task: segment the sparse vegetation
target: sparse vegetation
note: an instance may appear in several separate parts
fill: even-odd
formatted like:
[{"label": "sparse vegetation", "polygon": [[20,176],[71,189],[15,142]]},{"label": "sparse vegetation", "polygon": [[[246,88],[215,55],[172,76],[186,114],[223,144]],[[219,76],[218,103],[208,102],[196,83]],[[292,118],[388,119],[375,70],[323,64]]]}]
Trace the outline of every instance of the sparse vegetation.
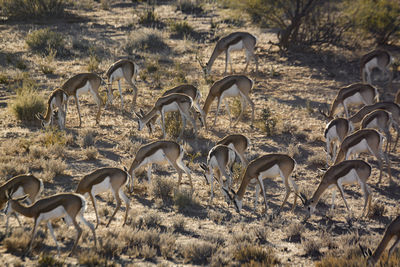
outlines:
[{"label": "sparse vegetation", "polygon": [[17,90],[17,94],[14,100],[11,101],[10,107],[11,111],[15,116],[19,120],[25,122],[37,122],[35,115],[38,113],[43,113],[45,110],[45,102],[43,97],[35,90],[28,87],[24,87],[19,90]]},{"label": "sparse vegetation", "polygon": [[31,51],[44,55],[48,55],[56,50],[58,57],[66,53],[65,48],[65,42],[63,37],[61,34],[51,30],[50,28],[45,28],[30,32],[27,36],[25,41]]},{"label": "sparse vegetation", "polygon": [[141,29],[143,30],[136,31],[129,36],[125,45],[125,50],[129,55],[136,51],[155,53],[169,52],[169,47],[164,41],[160,31],[152,29]]},{"label": "sparse vegetation", "polygon": [[52,17],[56,18],[64,15],[65,13],[64,9],[65,9],[67,2],[66,0],[2,0],[0,3],[0,10],[1,14],[9,19],[39,19]]}]

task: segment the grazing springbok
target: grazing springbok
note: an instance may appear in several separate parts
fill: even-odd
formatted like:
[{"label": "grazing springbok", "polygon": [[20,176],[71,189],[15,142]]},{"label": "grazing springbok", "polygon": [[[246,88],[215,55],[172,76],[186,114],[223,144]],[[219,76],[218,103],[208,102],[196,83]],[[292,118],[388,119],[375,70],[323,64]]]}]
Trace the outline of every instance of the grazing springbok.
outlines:
[{"label": "grazing springbok", "polygon": [[383,141],[383,137],[380,133],[373,129],[361,129],[352,134],[347,136],[343,141],[341,145],[334,164],[337,164],[343,160],[347,160],[353,155],[364,152],[369,154],[373,156],[378,160],[380,171],[380,175],[379,179],[378,184],[381,182],[383,167],[382,157],[385,158],[387,165],[387,171],[389,175],[390,181],[392,181],[391,172],[391,168],[390,161],[388,157],[382,150]]},{"label": "grazing springbok", "polygon": [[56,244],[59,255],[61,252],[52,227],[51,220],[62,218],[68,225],[73,224],[77,232],[77,236],[70,254],[73,254],[76,248],[82,234],[82,230],[77,221],[77,219],[90,228],[93,234],[96,249],[97,245],[97,241],[94,226],[85,219],[83,215],[86,208],[86,202],[83,196],[73,193],[62,193],[43,198],[28,206],[21,204],[20,201],[26,199],[27,195],[16,199],[12,198],[13,192],[7,191],[6,196],[8,201],[6,209],[6,214],[10,214],[11,212],[15,211],[27,217],[34,218],[34,225],[30,242],[29,244],[28,253],[31,251],[33,241],[36,235],[38,227],[42,221],[47,221],[47,226]]},{"label": "grazing springbok", "polygon": [[126,206],[126,210],[123,224],[125,226],[129,210],[129,206],[130,202],[128,197],[125,194],[123,190],[125,185],[128,183],[129,179],[127,172],[118,168],[100,168],[91,173],[84,176],[80,181],[76,189],[76,193],[81,194],[85,196],[89,195],[94,207],[97,221],[96,228],[97,228],[99,224],[99,220],[96,201],[95,196],[106,191],[111,190],[112,193],[117,203],[117,205],[106,226],[107,228],[117,212],[121,206],[121,199],[125,202]]},{"label": "grazing springbok", "polygon": [[[193,106],[200,115],[198,117],[202,125],[204,125],[207,130],[207,126],[205,123],[205,116],[204,112],[200,106],[201,94],[201,93],[195,86],[188,84],[184,84],[175,87],[164,92],[162,96],[166,96],[170,94],[177,93],[186,95],[192,98],[193,104]],[[147,125],[150,133],[151,133],[155,123],[158,117],[156,113]],[[195,116],[197,115],[196,113]]]},{"label": "grazing springbok", "polygon": [[295,160],[289,156],[284,154],[268,154],[253,160],[249,163],[242,177],[242,182],[236,194],[232,189],[230,189],[223,187],[224,192],[235,205],[236,210],[239,213],[242,207],[243,198],[248,185],[253,179],[257,179],[258,183],[256,189],[254,208],[255,212],[258,199],[259,188],[261,188],[264,199],[265,209],[265,214],[267,211],[267,203],[263,180],[267,178],[274,178],[279,176],[281,177],[286,189],[286,193],[282,204],[279,209],[278,214],[286,202],[291,192],[290,182],[295,192],[295,196],[294,203],[292,207],[292,212],[296,205],[298,193],[298,187],[290,176],[295,168],[296,164]]},{"label": "grazing springbok", "polygon": [[246,167],[248,163],[248,161],[244,155],[244,154],[250,143],[249,139],[245,136],[241,134],[232,134],[224,137],[224,138],[217,142],[217,145],[221,144],[229,147],[233,149],[239,157],[243,166]]},{"label": "grazing springbok", "polygon": [[163,134],[163,138],[167,137],[166,136],[165,127],[165,113],[175,111],[179,112],[181,116],[183,125],[179,137],[180,140],[183,135],[184,129],[186,126],[186,118],[190,121],[194,128],[195,136],[197,136],[197,129],[196,125],[195,120],[191,117],[190,110],[192,106],[192,98],[184,94],[174,93],[158,98],[151,110],[146,114],[140,109],[140,113],[135,113],[138,118],[138,128],[140,132],[150,121],[157,114],[161,116],[162,128]]},{"label": "grazing springbok", "polygon": [[[96,74],[92,73],[81,73],[74,76],[69,79],[63,84],[61,88],[69,97],[73,96],[75,100],[78,113],[79,117],[79,126],[80,128],[82,123],[81,118],[79,99],[79,95],[90,92],[95,100],[98,107],[96,118],[96,124],[98,124],[100,120],[101,108],[103,104],[103,101],[98,91],[100,86],[104,82],[102,78]],[[65,103],[65,112],[67,112],[67,100]]]},{"label": "grazing springbok", "polygon": [[113,82],[117,80],[120,96],[122,110],[124,107],[123,98],[120,79],[121,81],[122,77],[132,88],[134,93],[133,100],[133,106],[135,106],[138,93],[138,89],[135,84],[138,73],[139,73],[139,69],[136,63],[131,60],[127,59],[120,59],[111,65],[107,71],[106,74],[108,81],[108,99],[105,108],[107,108],[108,102],[111,106],[113,100],[112,87]]},{"label": "grazing springbok", "polygon": [[220,107],[222,101],[224,101],[226,109],[227,110],[230,122],[230,129],[232,124],[232,119],[230,113],[229,104],[226,98],[229,97],[239,97],[241,104],[241,111],[234,125],[236,125],[241,118],[247,102],[251,105],[252,111],[252,117],[251,126],[253,125],[254,117],[254,109],[255,107],[253,102],[249,96],[253,86],[253,81],[246,76],[242,75],[231,75],[227,76],[220,80],[215,82],[211,87],[208,95],[205,101],[203,109],[206,117],[210,109],[212,102],[216,97],[218,101],[217,106],[217,110],[215,115],[214,126],[215,126]]},{"label": "grazing springbok", "polygon": [[384,110],[390,113],[391,113],[393,121],[392,125],[395,130],[397,133],[397,135],[395,143],[393,147],[393,151],[394,151],[397,145],[400,133],[400,109],[399,105],[396,104],[392,102],[379,102],[372,105],[365,106],[362,108],[354,115],[349,119],[350,123],[350,124],[352,124],[353,129],[355,125],[361,123],[364,117],[370,113],[376,110]]},{"label": "grazing springbok", "polygon": [[350,125],[347,119],[341,118],[338,118],[331,120],[327,125],[324,132],[324,136],[326,140],[327,164],[328,165],[329,165],[329,161],[335,159],[337,150],[341,143],[344,139],[352,130]]},{"label": "grazing springbok", "polygon": [[390,87],[392,82],[393,76],[392,72],[389,69],[393,62],[393,58],[388,51],[381,49],[376,49],[366,54],[361,57],[360,64],[361,74],[363,82],[372,83],[372,79],[371,77],[372,73],[375,68],[379,69],[381,73],[385,76],[389,76],[389,81]]},{"label": "grazing springbok", "polygon": [[[371,174],[371,166],[363,160],[346,160],[330,167],[323,176],[318,187],[310,200],[303,193],[299,194],[302,201],[308,212],[306,220],[315,212],[316,206],[320,198],[325,191],[334,187],[337,187],[350,214],[352,213],[345,198],[343,188],[343,184],[351,184],[358,183],[363,191],[364,197],[364,206],[362,215],[367,215],[371,207],[371,191],[367,184],[367,180]],[[332,193],[332,210],[334,207],[335,203],[336,189]]]},{"label": "grazing springbok", "polygon": [[45,127],[52,123],[52,119],[55,111],[57,108],[57,112],[59,128],[62,130],[65,128],[65,123],[66,115],[65,106],[68,99],[68,95],[61,89],[55,89],[50,95],[47,102],[47,108],[46,112],[44,116],[42,114],[38,113],[37,112],[36,116],[41,123],[42,127]]},{"label": "grazing springbok", "polygon": [[383,252],[384,252],[390,241],[395,237],[395,241],[392,245],[389,250],[386,264],[382,264],[383,266],[387,266],[387,262],[388,262],[397,245],[399,244],[400,240],[400,216],[397,216],[386,228],[384,235],[383,235],[382,239],[373,254],[370,249],[365,249],[360,245],[361,250],[364,256],[368,258],[367,262],[368,266],[375,266]]},{"label": "grazing springbok", "polygon": [[[232,174],[231,169],[233,164],[235,160],[235,151],[229,147],[225,145],[215,145],[209,152],[207,159],[207,165],[203,163],[199,165],[204,170],[204,176],[208,185],[209,183],[211,187],[211,194],[209,203],[211,204],[213,200],[213,197],[214,173],[221,188],[221,192],[225,195],[223,191],[222,192],[222,187],[230,187],[232,184]],[[226,180],[225,184],[221,177],[225,177]]]},{"label": "grazing springbok", "polygon": [[346,118],[349,118],[348,106],[353,105],[372,105],[375,101],[379,101],[379,94],[376,88],[369,84],[361,83],[356,83],[350,85],[346,87],[341,88],[338,92],[332,104],[330,109],[329,114],[326,114],[320,110],[321,114],[322,114],[329,119],[333,119],[336,114],[339,113],[339,107],[342,106],[345,112]]},{"label": "grazing springbok", "polygon": [[364,117],[361,123],[361,129],[370,128],[372,128],[380,131],[384,133],[386,138],[386,144],[385,153],[388,153],[388,149],[390,150],[392,139],[390,132],[390,128],[392,127],[393,122],[392,115],[388,112],[384,110],[375,110]]},{"label": "grazing springbok", "polygon": [[133,187],[135,174],[135,170],[141,167],[146,167],[144,166],[149,165],[147,172],[148,181],[151,182],[152,163],[156,163],[159,164],[167,162],[171,164],[173,168],[177,171],[179,176],[178,183],[178,189],[180,185],[183,171],[189,177],[191,189],[193,192],[193,188],[192,181],[190,171],[186,165],[182,161],[184,154],[184,150],[182,146],[175,142],[171,141],[161,140],[162,141],[157,141],[141,146],[137,152],[135,157],[128,171],[131,177],[130,187],[130,191],[133,192]]},{"label": "grazing springbok", "polygon": [[[8,191],[13,192],[11,197],[18,198],[27,195],[27,200],[29,204],[33,203],[40,194],[43,189],[43,184],[42,180],[37,178],[31,174],[27,174],[23,175],[19,175],[12,178],[7,181],[0,186],[0,209],[3,209],[8,200],[6,195]],[[6,229],[5,233],[8,234],[8,224],[10,215],[13,214],[17,219],[19,224],[21,225],[19,218],[15,212],[9,213],[6,217]]]},{"label": "grazing springbok", "polygon": [[200,64],[206,74],[210,74],[212,66],[217,57],[221,54],[225,52],[225,74],[227,73],[228,61],[230,64],[232,74],[233,70],[232,63],[230,56],[230,52],[245,49],[246,57],[246,65],[243,71],[245,73],[252,58],[253,58],[255,62],[256,66],[256,72],[258,72],[258,61],[257,57],[254,52],[257,40],[255,36],[247,32],[234,32],[222,38],[218,41],[208,62],[205,66],[199,61]]}]

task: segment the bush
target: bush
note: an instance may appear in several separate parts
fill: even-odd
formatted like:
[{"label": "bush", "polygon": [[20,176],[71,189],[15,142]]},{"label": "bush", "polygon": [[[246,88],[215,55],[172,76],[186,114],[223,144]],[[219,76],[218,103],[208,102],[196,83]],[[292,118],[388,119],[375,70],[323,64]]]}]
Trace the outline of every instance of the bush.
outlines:
[{"label": "bush", "polygon": [[66,6],[66,0],[0,0],[0,9],[3,16],[5,16],[9,19],[14,19],[45,18],[52,17],[57,18],[64,15],[64,10]]},{"label": "bush", "polygon": [[177,208],[180,211],[184,211],[190,208],[192,208],[196,206],[198,206],[198,204],[193,197],[192,193],[189,191],[185,190],[179,191],[181,190],[176,190],[174,193],[174,204]]},{"label": "bush", "polygon": [[161,26],[161,22],[158,17],[154,10],[154,8],[147,8],[143,13],[139,14],[139,24],[146,26],[154,27]]},{"label": "bush", "polygon": [[43,97],[37,93],[34,89],[30,88],[22,88],[17,90],[17,94],[15,99],[11,101],[10,107],[11,111],[15,116],[19,120],[25,122],[38,122],[35,116],[38,113],[43,113],[46,109],[45,105],[45,101]]},{"label": "bush", "polygon": [[56,50],[56,55],[59,56],[66,54],[65,48],[65,44],[63,36],[59,33],[53,31],[48,28],[41,29],[36,30],[28,34],[25,41],[29,48],[31,50],[35,53],[43,54],[44,55],[48,55]]},{"label": "bush", "polygon": [[56,259],[51,255],[49,254],[41,253],[41,254],[38,260],[38,267],[54,267],[63,266],[63,262],[60,261]]},{"label": "bush", "polygon": [[152,29],[143,29],[139,31],[136,31],[129,36],[127,42],[125,46],[125,51],[129,54],[133,54],[133,51],[137,51],[154,53],[169,52],[169,48],[162,38],[160,31]]},{"label": "bush", "polygon": [[182,12],[182,13],[191,14],[199,14],[203,12],[203,9],[199,0],[178,0],[177,4],[176,5],[176,10],[178,10]]},{"label": "bush", "polygon": [[262,247],[249,244],[244,244],[246,245],[240,245],[236,250],[234,253],[234,258],[242,263],[261,263],[263,267],[264,266],[273,266],[278,264],[279,262],[278,260],[273,253],[272,250],[265,251]]},{"label": "bush", "polygon": [[170,112],[166,114],[165,119],[165,128],[166,134],[173,138],[177,138],[179,135],[181,131],[183,125],[181,121],[180,114],[177,112]]},{"label": "bush", "polygon": [[153,197],[162,199],[164,203],[172,199],[171,198],[171,197],[175,184],[173,180],[169,178],[157,176],[152,181],[150,188],[150,192]]},{"label": "bush", "polygon": [[[7,252],[14,254],[20,255],[21,254],[26,250],[29,244],[30,238],[29,233],[25,232],[23,228],[17,228],[12,231],[11,236],[8,237],[3,240],[4,247],[6,248]],[[37,243],[34,240],[33,245],[33,249]]]},{"label": "bush", "polygon": [[203,241],[197,242],[199,241],[195,242],[192,242],[185,246],[183,249],[182,253],[184,257],[185,261],[185,263],[203,264],[208,264],[214,251],[215,251],[215,245],[209,242]]},{"label": "bush", "polygon": [[264,124],[265,130],[265,132],[267,136],[271,136],[275,134],[276,132],[276,128],[277,122],[278,122],[276,118],[272,116],[272,114],[269,108],[265,108],[262,110],[261,119]]},{"label": "bush", "polygon": [[174,36],[174,37],[181,38],[193,36],[195,32],[192,26],[190,25],[185,21],[179,21],[177,22],[173,22],[171,25],[171,31],[173,32]]}]

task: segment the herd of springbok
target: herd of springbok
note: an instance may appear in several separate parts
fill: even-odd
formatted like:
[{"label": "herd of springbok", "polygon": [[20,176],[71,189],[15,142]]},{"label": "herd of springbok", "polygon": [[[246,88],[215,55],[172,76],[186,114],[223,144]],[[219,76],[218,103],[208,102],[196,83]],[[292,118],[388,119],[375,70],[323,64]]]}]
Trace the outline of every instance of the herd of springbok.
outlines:
[{"label": "herd of springbok", "polygon": [[[399,137],[400,109],[397,102],[379,102],[379,94],[377,89],[371,85],[373,69],[378,68],[383,76],[392,83],[392,75],[388,68],[392,62],[392,56],[385,50],[377,49],[361,58],[361,69],[362,83],[356,83],[340,89],[332,104],[328,114],[321,111],[331,121],[327,124],[324,134],[326,141],[327,163],[334,163],[326,171],[311,198],[300,192],[292,176],[296,167],[296,161],[287,154],[265,154],[249,162],[246,158],[245,153],[251,141],[243,134],[234,134],[226,136],[210,149],[206,162],[200,164],[206,181],[211,187],[210,205],[214,196],[214,175],[218,182],[223,196],[228,203],[233,203],[238,213],[241,209],[245,192],[250,183],[256,184],[254,207],[255,212],[260,188],[263,195],[266,214],[268,205],[263,180],[269,178],[280,177],[285,185],[286,193],[277,214],[281,211],[291,192],[294,191],[293,211],[298,197],[302,201],[307,213],[306,220],[311,217],[321,196],[328,188],[337,187],[349,212],[351,213],[343,191],[343,185],[347,184],[358,183],[364,194],[364,205],[363,214],[367,215],[371,207],[371,190],[367,183],[372,171],[371,164],[356,158],[362,151],[373,156],[378,160],[380,171],[379,184],[382,178],[383,160],[386,162],[388,174],[391,182],[389,153],[392,148],[394,152]],[[84,176],[79,183],[75,193],[62,193],[36,200],[43,189],[43,182],[30,174],[14,177],[0,187],[0,206],[7,204],[5,211],[7,215],[6,230],[7,233],[9,217],[12,213],[19,220],[16,213],[35,218],[28,252],[30,251],[39,224],[45,220],[59,251],[59,247],[50,221],[62,217],[68,224],[72,223],[78,232],[71,254],[75,251],[82,232],[77,220],[87,225],[93,233],[95,248],[97,244],[95,230],[100,223],[95,196],[103,192],[111,190],[117,205],[106,226],[110,224],[121,205],[121,200],[126,204],[124,224],[127,220],[130,200],[124,192],[125,185],[132,192],[134,185],[135,170],[148,166],[147,176],[150,183],[153,163],[169,163],[179,174],[178,188],[184,173],[188,176],[192,192],[193,188],[191,172],[183,161],[185,151],[179,143],[169,140],[160,140],[143,145],[139,148],[129,169],[109,168],[101,168]],[[165,113],[175,111],[181,115],[182,127],[178,140],[182,139],[186,121],[190,121],[196,136],[197,132],[196,121],[200,121],[201,127],[209,128],[206,119],[213,101],[217,98],[217,106],[214,122],[215,126],[221,103],[225,105],[232,126],[228,97],[239,97],[242,109],[234,125],[240,120],[247,103],[252,107],[251,125],[253,123],[255,106],[250,96],[254,81],[244,75],[229,75],[215,82],[211,87],[202,108],[200,102],[202,97],[200,91],[193,85],[184,84],[167,91],[155,101],[150,110],[136,113],[139,131],[147,125],[149,132],[155,131],[154,125],[160,119],[164,139],[166,138],[165,125]],[[79,127],[82,123],[79,102],[79,95],[90,92],[98,105],[96,124],[100,121],[101,108],[104,104],[99,94],[100,85],[106,85],[102,77],[92,73],[81,73],[70,78],[60,88],[53,91],[49,96],[45,115],[36,114],[44,127],[57,120],[60,128],[65,129],[68,100],[70,96],[74,97],[79,117]],[[232,72],[231,51],[244,49],[247,57],[245,71],[253,58],[258,70],[258,60],[254,52],[257,40],[252,34],[245,32],[235,32],[219,39],[208,63],[202,67],[206,74],[210,73],[213,64],[218,55],[225,53],[225,75],[229,64]],[[113,103],[112,83],[118,81],[122,109],[124,104],[120,80],[124,79],[133,89],[133,104],[135,108],[138,89],[135,84],[139,69],[137,64],[128,59],[123,59],[112,64],[106,73],[107,83],[107,99],[105,108]],[[393,236],[398,238],[388,253],[391,254],[400,239],[400,216],[389,225],[379,246],[373,254],[369,251],[368,263],[375,264]],[[237,156],[244,168],[237,191],[233,191],[232,167]],[[95,227],[83,217],[88,195],[94,207],[97,222]],[[358,112],[351,116],[348,108],[352,105],[364,105]],[[392,126],[398,134],[393,146],[390,131]],[[23,199],[28,199],[29,206],[21,203]],[[342,109],[346,118],[334,117],[340,115]],[[332,207],[334,207],[335,193],[332,197]]]}]

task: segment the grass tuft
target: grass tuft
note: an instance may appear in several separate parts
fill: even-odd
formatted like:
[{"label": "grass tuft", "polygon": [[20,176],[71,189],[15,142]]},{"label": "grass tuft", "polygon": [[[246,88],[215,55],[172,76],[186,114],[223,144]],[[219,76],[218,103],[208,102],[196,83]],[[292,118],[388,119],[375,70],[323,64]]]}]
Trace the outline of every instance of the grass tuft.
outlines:
[{"label": "grass tuft", "polygon": [[65,12],[64,10],[66,6],[67,2],[66,0],[2,0],[0,3],[0,9],[1,13],[9,19],[34,19],[54,17],[54,18],[58,17],[63,16]]},{"label": "grass tuft", "polygon": [[66,54],[65,43],[64,38],[62,34],[53,31],[49,28],[45,28],[43,29],[35,30],[28,34],[25,41],[28,46],[30,50],[36,53],[44,55],[49,55],[52,51],[56,51],[56,55],[60,56]]},{"label": "grass tuft", "polygon": [[185,263],[202,264],[200,265],[208,264],[210,260],[212,255],[216,248],[215,245],[209,242],[205,241],[202,241],[198,242],[191,242],[185,246],[183,247],[182,252],[185,262]]},{"label": "grass tuft", "polygon": [[10,106],[11,111],[18,120],[25,122],[38,122],[35,116],[38,113],[43,113],[45,110],[45,102],[44,98],[33,89],[28,87],[28,88],[25,87],[17,90],[17,94],[15,99],[11,101]]},{"label": "grass tuft", "polygon": [[255,263],[261,263],[262,266],[273,266],[279,263],[278,259],[276,257],[270,248],[268,251],[264,250],[261,246],[257,246],[249,244],[244,244],[246,245],[242,245],[238,246],[238,247],[234,253],[234,258],[239,261],[243,264],[246,263],[250,263],[250,265],[258,265]]},{"label": "grass tuft", "polygon": [[143,52],[158,53],[167,52],[170,50],[168,46],[164,41],[160,31],[153,29],[144,29],[133,32],[128,38],[128,40],[125,46],[125,50],[128,54],[132,54],[138,51]]},{"label": "grass tuft", "polygon": [[150,194],[155,198],[160,198],[165,203],[171,200],[172,198],[172,194],[175,184],[173,180],[169,178],[157,176],[153,179],[152,180],[150,188]]}]

